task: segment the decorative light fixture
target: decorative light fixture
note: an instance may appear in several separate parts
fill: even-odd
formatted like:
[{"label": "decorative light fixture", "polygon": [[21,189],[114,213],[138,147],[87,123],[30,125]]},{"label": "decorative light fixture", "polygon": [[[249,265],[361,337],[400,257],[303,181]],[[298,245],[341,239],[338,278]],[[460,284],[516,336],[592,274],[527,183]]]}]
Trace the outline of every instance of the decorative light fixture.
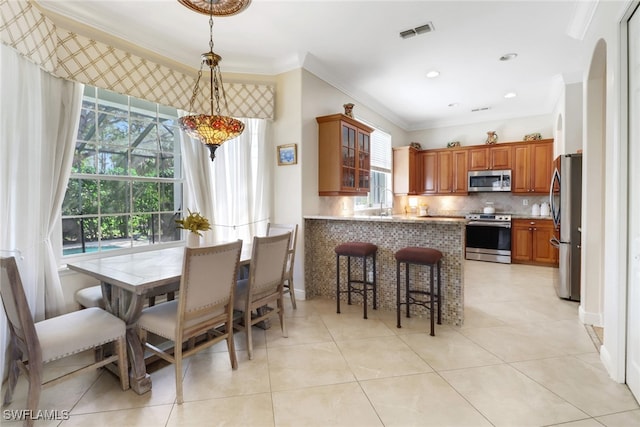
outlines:
[{"label": "decorative light fixture", "polygon": [[242,11],[248,7],[251,1],[252,0],[178,0],[179,3],[192,10],[205,15],[224,16],[229,16],[234,15]]},{"label": "decorative light fixture", "polygon": [[211,114],[191,114],[179,118],[180,128],[190,136],[199,140],[209,148],[211,161],[215,160],[215,150],[227,140],[240,136],[244,129],[244,123],[234,118],[220,114],[220,95],[224,103],[224,108],[229,112],[219,64],[222,58],[213,52],[213,15],[228,16],[240,12],[249,4],[251,0],[179,0],[180,3],[193,10],[204,13],[203,5],[208,6],[210,36],[209,45],[209,51],[201,54],[201,65],[190,102],[189,112],[193,112],[195,100],[199,90],[199,86],[204,64],[210,68],[210,88],[209,101],[211,109]]}]

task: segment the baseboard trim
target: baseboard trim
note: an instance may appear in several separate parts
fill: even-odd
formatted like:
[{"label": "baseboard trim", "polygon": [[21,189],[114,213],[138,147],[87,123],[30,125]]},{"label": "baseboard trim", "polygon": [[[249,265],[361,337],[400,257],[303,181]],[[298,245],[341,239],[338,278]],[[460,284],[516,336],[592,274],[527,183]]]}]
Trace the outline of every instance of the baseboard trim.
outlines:
[{"label": "baseboard trim", "polygon": [[611,355],[607,349],[603,344],[600,348],[600,360],[610,377],[614,381],[618,383],[625,383],[625,378],[623,373],[621,376],[619,371],[613,362]]},{"label": "baseboard trim", "polygon": [[296,300],[306,300],[306,292],[303,290],[295,289],[294,287],[294,291]]},{"label": "baseboard trim", "polygon": [[584,311],[583,306],[581,304],[578,312],[580,321],[584,324],[594,326],[603,327],[603,319],[601,313],[591,313]]}]

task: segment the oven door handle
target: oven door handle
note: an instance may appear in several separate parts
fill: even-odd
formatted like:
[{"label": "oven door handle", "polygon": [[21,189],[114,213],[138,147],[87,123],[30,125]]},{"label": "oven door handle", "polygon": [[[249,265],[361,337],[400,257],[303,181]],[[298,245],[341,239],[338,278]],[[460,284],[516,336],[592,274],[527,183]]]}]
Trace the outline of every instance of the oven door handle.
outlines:
[{"label": "oven door handle", "polygon": [[470,221],[466,224],[469,226],[475,226],[494,227],[507,228],[511,228],[511,223],[509,222],[492,222],[474,221]]}]

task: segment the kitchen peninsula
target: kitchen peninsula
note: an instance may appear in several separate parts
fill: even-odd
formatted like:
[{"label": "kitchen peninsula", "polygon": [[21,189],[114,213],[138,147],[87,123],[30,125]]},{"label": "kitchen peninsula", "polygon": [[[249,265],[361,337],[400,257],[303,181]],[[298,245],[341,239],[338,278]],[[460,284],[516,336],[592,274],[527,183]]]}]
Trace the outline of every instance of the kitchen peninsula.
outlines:
[{"label": "kitchen peninsula", "polygon": [[[443,324],[462,326],[464,318],[464,279],[463,275],[465,219],[456,217],[415,217],[403,215],[384,216],[305,216],[305,272],[306,294],[308,298],[319,296],[335,299],[336,291],[336,256],[333,248],[342,243],[352,241],[359,241],[372,243],[378,246],[377,263],[378,308],[392,311],[396,310],[396,261],[394,255],[397,250],[407,246],[429,247],[443,252],[442,273],[442,318]],[[417,280],[426,288],[428,277],[428,268],[411,268],[411,282]],[[354,295],[354,304],[362,304],[358,295]],[[352,267],[354,272],[359,273],[362,267]]]}]

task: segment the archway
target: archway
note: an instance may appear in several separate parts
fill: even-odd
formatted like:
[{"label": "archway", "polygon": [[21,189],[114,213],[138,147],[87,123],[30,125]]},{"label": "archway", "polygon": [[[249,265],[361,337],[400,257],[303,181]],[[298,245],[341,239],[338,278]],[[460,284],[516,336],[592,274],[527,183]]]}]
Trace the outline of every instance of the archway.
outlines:
[{"label": "archway", "polygon": [[594,49],[585,87],[584,155],[583,159],[582,208],[582,250],[580,318],[584,323],[603,327],[604,264],[605,218],[606,140],[606,60],[607,48],[605,40],[599,40]]}]

